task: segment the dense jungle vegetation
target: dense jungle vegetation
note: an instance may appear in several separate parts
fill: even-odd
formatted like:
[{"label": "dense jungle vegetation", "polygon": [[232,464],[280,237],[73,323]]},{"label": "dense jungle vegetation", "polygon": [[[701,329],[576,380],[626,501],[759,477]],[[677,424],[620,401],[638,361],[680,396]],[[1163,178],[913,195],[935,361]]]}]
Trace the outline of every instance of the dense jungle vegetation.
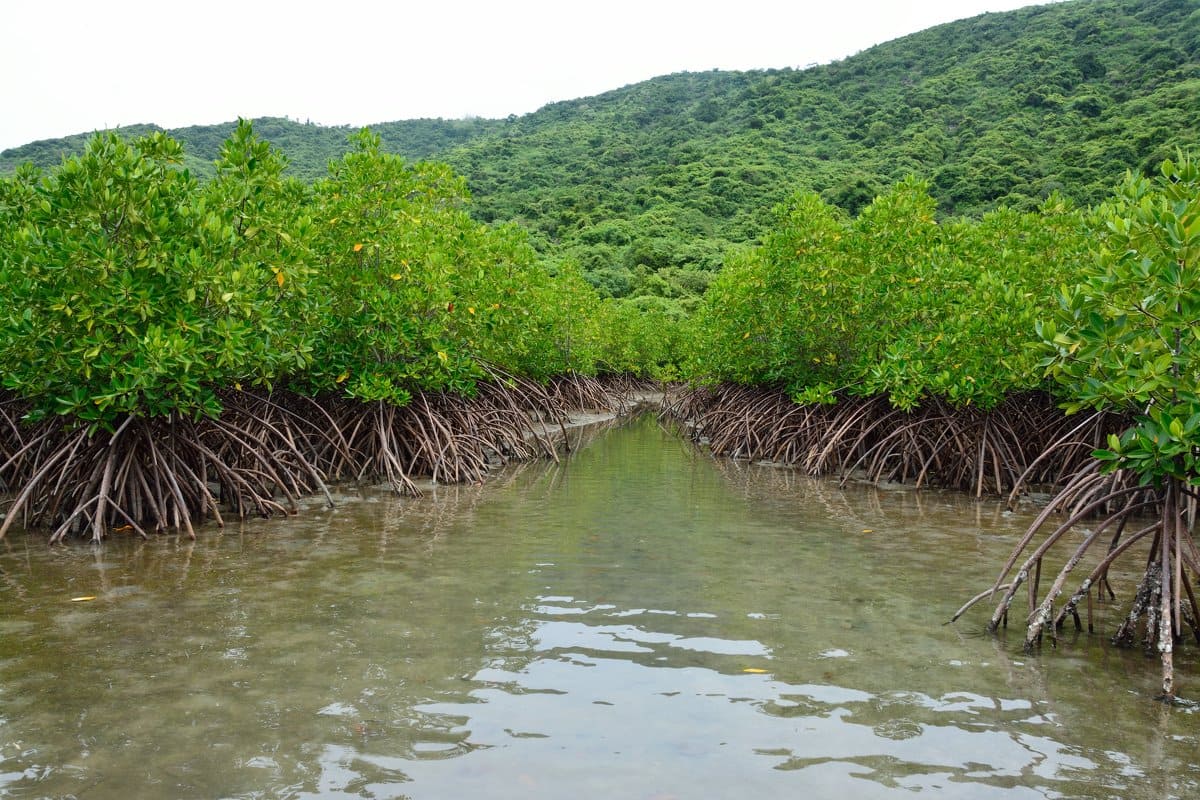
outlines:
[{"label": "dense jungle vegetation", "polygon": [[[1072,0],[950,23],[889,42],[832,64],[802,69],[674,74],[505,120],[414,120],[373,125],[385,149],[414,160],[432,157],[449,164],[467,179],[478,220],[519,222],[531,232],[533,245],[553,258],[574,260],[603,294],[656,295],[690,307],[732,248],[761,240],[773,206],[800,189],[814,192],[853,215],[884,189],[913,173],[928,182],[940,216],[977,215],[1001,205],[1028,212],[1055,190],[1081,206],[1102,200],[1125,169],[1149,173],[1178,147],[1200,146],[1200,16],[1193,0]],[[328,160],[340,157],[348,131],[273,119],[256,121],[256,131],[287,154],[290,174],[309,182],[324,175]],[[205,176],[234,123],[174,130],[194,175]],[[84,136],[35,143],[0,154],[0,173],[27,159],[46,167],[83,145]]]}]

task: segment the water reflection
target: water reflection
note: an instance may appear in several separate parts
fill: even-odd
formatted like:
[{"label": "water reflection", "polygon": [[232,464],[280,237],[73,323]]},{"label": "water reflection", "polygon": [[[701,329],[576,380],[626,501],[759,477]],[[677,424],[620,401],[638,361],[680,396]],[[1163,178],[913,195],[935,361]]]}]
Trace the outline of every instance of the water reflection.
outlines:
[{"label": "water reflection", "polygon": [[[1139,654],[1110,649],[1099,636],[1065,640],[1058,653],[1027,659],[1009,641],[979,634],[978,626],[941,624],[995,564],[1027,519],[956,495],[845,487],[751,464],[715,463],[646,419],[597,439],[560,464],[522,465],[481,486],[439,487],[413,502],[366,490],[331,511],[312,507],[302,517],[207,533],[194,543],[170,539],[48,550],[36,540],[10,540],[0,556],[0,797],[679,797],[812,796],[901,797],[920,790],[941,797],[1187,797],[1200,789],[1194,753],[1200,738],[1200,714],[1151,704],[1156,672]],[[1197,674],[1194,652],[1184,651],[1180,674]]]},{"label": "water reflection", "polygon": [[[660,789],[669,796],[713,796],[713,786],[727,786],[729,792],[764,792],[773,797],[800,787],[812,790],[855,779],[854,796],[885,797],[901,790],[927,789],[950,797],[1044,796],[1052,791],[1069,795],[1094,784],[1096,771],[1134,779],[1142,776],[1122,753],[1104,752],[1091,759],[1058,740],[1062,725],[1031,699],[954,692],[939,696],[900,690],[876,694],[833,682],[794,683],[780,680],[773,670],[774,653],[762,641],[685,637],[663,631],[661,622],[689,615],[661,614],[649,625],[647,612],[579,601],[557,606],[570,598],[555,597],[531,610],[542,618],[515,651],[541,653],[533,662],[519,657],[519,668],[505,668],[503,658],[472,676],[477,685],[455,701],[426,705],[422,710],[459,723],[469,742],[488,751],[473,758],[472,783],[456,767],[426,764],[408,767],[417,784],[498,797],[495,786],[510,786],[514,797],[540,789],[547,797],[569,790],[584,765],[606,764],[623,777],[610,791],[638,786]],[[751,757],[763,758],[772,769],[729,772],[731,765]],[[512,652],[515,642],[502,636],[493,644],[499,653]],[[1110,786],[1124,796],[1136,796],[1136,782]],[[645,625],[611,624],[631,616],[646,619]],[[850,658],[851,653],[825,651],[823,658]],[[536,776],[523,769],[527,763],[539,764]]]}]

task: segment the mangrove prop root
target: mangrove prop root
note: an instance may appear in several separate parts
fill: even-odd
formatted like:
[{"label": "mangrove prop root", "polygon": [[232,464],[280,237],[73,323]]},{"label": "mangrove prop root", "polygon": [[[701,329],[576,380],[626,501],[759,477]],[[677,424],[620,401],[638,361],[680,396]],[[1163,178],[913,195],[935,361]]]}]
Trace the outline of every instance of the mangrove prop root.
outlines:
[{"label": "mangrove prop root", "polygon": [[[957,489],[975,494],[1008,494],[1011,501],[1031,486],[1063,486],[1091,461],[1091,455],[1109,433],[1122,430],[1123,418],[1113,414],[1093,414],[1082,424],[1060,412],[1050,396],[1037,391],[1012,395],[990,410],[954,406],[936,397],[911,410],[894,409],[884,397],[864,398],[838,394],[834,403],[799,406],[781,388],[723,385],[675,390],[664,404],[664,413],[688,425],[693,439],[707,444],[713,455],[775,462],[799,468],[813,475],[840,475],[843,481],[855,478],[875,483],[901,482]],[[1091,501],[1079,496],[1083,506]]]},{"label": "mangrove prop root", "polygon": [[[1081,629],[1077,603],[1088,598],[1088,630],[1094,631],[1091,591],[1104,592],[1112,563],[1149,541],[1141,562],[1143,571],[1127,612],[1112,638],[1113,643],[1130,648],[1140,643],[1147,653],[1158,654],[1161,666],[1161,699],[1172,703],[1176,696],[1174,650],[1187,624],[1200,642],[1200,613],[1190,581],[1200,568],[1200,557],[1192,533],[1196,512],[1196,498],[1180,481],[1169,479],[1159,488],[1139,485],[1135,477],[1118,470],[1105,475],[1094,462],[1081,470],[1041,512],[1013,550],[992,587],[976,595],[954,615],[955,620],[974,604],[999,592],[1003,594],[988,623],[989,630],[995,631],[1006,617],[1019,585],[1028,584],[1031,605],[1024,642],[1027,651],[1035,648],[1048,628],[1052,639],[1068,614]],[[1077,526],[1098,514],[1103,518],[1076,543],[1045,592],[1029,579],[1055,545],[1067,539]],[[1054,607],[1072,574],[1098,542],[1108,539],[1108,545],[1060,610]],[[1056,512],[1068,515],[1038,542],[1039,535]],[[1127,534],[1128,523],[1135,520],[1149,521]]]},{"label": "mangrove prop root", "polygon": [[0,538],[13,526],[50,529],[52,543],[76,535],[98,540],[114,532],[147,533],[172,530],[195,536],[194,522],[209,519],[223,525],[225,512],[239,518],[296,514],[300,497],[321,493],[332,504],[328,483],[337,480],[384,480],[401,494],[418,494],[416,475],[442,482],[481,481],[491,468],[513,461],[545,457],[557,459],[560,443],[550,433],[555,425],[564,432],[572,409],[627,411],[629,393],[642,387],[633,382],[568,375],[545,385],[492,370],[490,381],[480,384],[474,398],[439,392],[416,393],[408,406],[359,402],[343,397],[306,397],[286,391],[220,391],[223,412],[215,418],[124,416],[112,431],[91,431],[58,416],[27,424],[28,405],[0,394],[0,491],[8,491]]},{"label": "mangrove prop root", "polygon": [[98,541],[114,530],[141,533],[171,529],[194,535],[193,520],[209,518],[222,522],[214,487],[239,516],[254,514],[266,516],[292,510],[275,500],[279,494],[293,501],[298,492],[317,489],[316,477],[299,452],[286,444],[273,426],[256,417],[255,426],[237,420],[236,411],[221,419],[149,418],[126,416],[113,433],[71,427],[67,421],[58,418],[41,421],[30,436],[42,445],[5,462],[5,481],[21,488],[7,509],[0,536],[19,520],[26,528],[52,528],[51,542],[86,533]]}]

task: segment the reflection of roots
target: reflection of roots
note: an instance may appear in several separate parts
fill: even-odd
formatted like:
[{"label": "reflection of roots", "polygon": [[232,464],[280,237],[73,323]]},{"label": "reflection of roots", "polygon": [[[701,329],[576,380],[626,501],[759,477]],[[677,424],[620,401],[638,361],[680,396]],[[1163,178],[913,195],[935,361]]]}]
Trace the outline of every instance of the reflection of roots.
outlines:
[{"label": "reflection of roots", "polygon": [[223,524],[222,513],[243,517],[296,513],[296,499],[321,491],[332,504],[326,480],[386,480],[397,492],[417,494],[416,476],[444,483],[478,482],[496,465],[543,456],[557,458],[558,446],[549,433],[558,425],[565,435],[567,412],[578,402],[589,408],[626,407],[613,385],[577,375],[556,381],[549,389],[529,381],[497,373],[470,398],[444,393],[418,393],[407,407],[349,401],[343,398],[316,400],[285,392],[222,392],[223,413],[217,418],[125,416],[113,431],[92,431],[57,416],[29,425],[21,421],[28,405],[0,395],[0,491],[11,492],[0,536],[19,520],[26,528],[51,528],[51,542],[89,533],[97,541],[113,530],[138,532],[182,530],[194,537],[193,522],[209,518]]},{"label": "reflection of roots", "polygon": [[691,424],[693,437],[705,440],[715,455],[777,462],[802,469],[811,474],[858,475],[875,483],[894,482],[939,486],[982,494],[1017,492],[1031,485],[1058,485],[1077,471],[1109,433],[1122,429],[1124,421],[1115,415],[1093,414],[1082,425],[1061,413],[1045,393],[1031,392],[1012,396],[990,411],[954,407],[936,398],[911,411],[893,408],[885,398],[840,397],[834,404],[797,405],[782,390],[726,385],[713,388],[691,389],[671,398],[668,413]]}]

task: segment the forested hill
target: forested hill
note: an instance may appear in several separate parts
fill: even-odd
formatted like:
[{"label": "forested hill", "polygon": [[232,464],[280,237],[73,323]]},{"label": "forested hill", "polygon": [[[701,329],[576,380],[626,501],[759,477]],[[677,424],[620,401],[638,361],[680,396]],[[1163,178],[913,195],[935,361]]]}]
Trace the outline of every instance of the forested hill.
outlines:
[{"label": "forested hill", "polygon": [[[253,120],[256,134],[284,150],[289,160],[291,174],[308,182],[325,175],[329,161],[339,159],[346,150],[348,137],[357,130],[349,127],[329,127],[282,118],[266,117]],[[371,127],[383,138],[385,148],[410,160],[444,159],[444,154],[459,145],[479,138],[485,133],[503,128],[509,121],[473,118],[461,120],[422,119],[383,123]],[[210,176],[221,145],[237,128],[236,120],[218,124],[165,129],[185,146],[185,164],[198,175]],[[0,152],[0,174],[10,173],[22,162],[29,161],[40,167],[48,167],[58,163],[63,155],[81,152],[92,133],[83,133],[62,138],[42,140]],[[133,137],[164,129],[154,123],[120,127],[122,135]]]},{"label": "forested hill", "polygon": [[[534,113],[506,120],[410,121],[374,125],[388,147],[409,157],[444,159],[467,177],[475,198],[475,213],[487,220],[519,220],[548,252],[581,260],[595,284],[615,293],[680,294],[700,289],[729,246],[755,240],[772,206],[796,189],[812,189],[851,212],[870,200],[876,191],[911,173],[928,180],[943,214],[977,214],[1002,203],[1027,209],[1055,189],[1084,204],[1101,199],[1126,169],[1146,170],[1179,148],[1200,148],[1200,3],[1195,0],[1072,0],[950,23],[880,45],[833,64],[798,70],[688,73],[665,76],[589,98],[553,104]],[[294,173],[306,178],[322,173],[327,160],[342,151],[347,130],[263,119],[257,129],[288,152]],[[199,164],[212,158],[231,124],[173,131]],[[33,144],[3,153],[0,171],[25,158],[56,160],[62,147],[78,147],[79,139]]]}]

